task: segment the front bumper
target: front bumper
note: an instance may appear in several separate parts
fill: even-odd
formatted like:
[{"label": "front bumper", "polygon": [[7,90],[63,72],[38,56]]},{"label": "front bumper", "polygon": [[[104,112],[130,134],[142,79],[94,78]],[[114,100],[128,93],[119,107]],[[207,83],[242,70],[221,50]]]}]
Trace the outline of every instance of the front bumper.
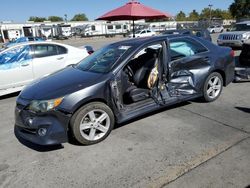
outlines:
[{"label": "front bumper", "polygon": [[[70,116],[63,113],[59,111],[52,111],[45,114],[37,114],[30,111],[25,108],[25,105],[22,105],[17,103],[17,105],[15,111],[15,131],[16,135],[24,139],[36,144],[41,145],[54,145],[63,143],[68,141],[68,134],[67,136],[68,129],[68,125],[70,120]],[[42,128],[46,130],[46,134],[42,136],[37,133],[40,131],[38,130]]]},{"label": "front bumper", "polygon": [[245,41],[237,40],[222,40],[218,39],[217,42],[218,45],[221,46],[237,47],[242,47],[242,46],[244,42]]}]

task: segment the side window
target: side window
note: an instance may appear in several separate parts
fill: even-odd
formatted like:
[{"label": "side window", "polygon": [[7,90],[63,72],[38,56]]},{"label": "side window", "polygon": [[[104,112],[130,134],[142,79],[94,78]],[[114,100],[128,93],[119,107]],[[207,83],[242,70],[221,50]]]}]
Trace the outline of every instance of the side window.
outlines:
[{"label": "side window", "polygon": [[147,32],[145,30],[141,32],[141,34],[145,34]]},{"label": "side window", "polygon": [[186,57],[188,57],[199,53],[206,52],[207,50],[204,46],[197,42],[192,40],[182,39],[177,39],[179,40],[170,41],[170,51],[171,61]]},{"label": "side window", "polygon": [[61,54],[66,54],[67,53],[67,49],[66,48],[61,46],[57,46],[59,56]]},{"label": "side window", "polygon": [[41,45],[34,45],[34,57],[36,58],[40,58],[50,56],[57,55],[57,47],[54,45],[48,45],[45,44]]},{"label": "side window", "polygon": [[30,54],[30,48],[27,44],[26,46],[20,46],[13,49],[11,49],[5,52],[0,55],[0,70],[12,69],[13,68],[19,67],[20,63],[31,60],[32,58]]}]

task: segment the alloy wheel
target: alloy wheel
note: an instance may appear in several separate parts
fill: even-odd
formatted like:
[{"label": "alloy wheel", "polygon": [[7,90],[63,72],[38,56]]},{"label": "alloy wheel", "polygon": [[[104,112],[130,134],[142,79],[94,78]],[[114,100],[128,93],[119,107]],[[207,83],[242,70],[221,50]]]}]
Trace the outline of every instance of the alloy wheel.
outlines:
[{"label": "alloy wheel", "polygon": [[220,93],[222,88],[222,84],[221,79],[217,76],[213,76],[209,79],[207,87],[207,96],[211,99],[215,99]]},{"label": "alloy wheel", "polygon": [[79,127],[80,129],[81,136],[85,138],[85,139],[89,141],[93,141],[98,140],[105,136],[108,132],[110,127],[110,118],[108,114],[104,111],[100,109],[96,109],[89,111],[82,119]]}]

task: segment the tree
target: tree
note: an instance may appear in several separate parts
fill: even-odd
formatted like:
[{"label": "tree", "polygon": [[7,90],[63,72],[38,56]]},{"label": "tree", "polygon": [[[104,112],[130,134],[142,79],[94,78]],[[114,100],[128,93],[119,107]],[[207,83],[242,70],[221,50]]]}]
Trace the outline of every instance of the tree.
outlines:
[{"label": "tree", "polygon": [[77,14],[70,20],[73,21],[88,21],[88,19],[84,13],[80,13],[82,14]]},{"label": "tree", "polygon": [[198,21],[199,19],[199,13],[195,10],[193,10],[189,15],[188,20],[193,21]]},{"label": "tree", "polygon": [[236,19],[245,18],[250,18],[250,0],[234,0],[234,2],[230,5],[229,9],[233,17],[238,18]]},{"label": "tree", "polygon": [[[205,8],[201,11],[200,18],[203,19],[209,19],[210,17],[210,8]],[[213,18],[213,10],[211,10],[211,15]]]},{"label": "tree", "polygon": [[48,19],[49,21],[54,22],[58,22],[63,21],[63,18],[58,16],[49,16]]},{"label": "tree", "polygon": [[44,17],[30,16],[28,20],[29,21],[39,22],[43,22],[47,20],[45,17]]},{"label": "tree", "polygon": [[182,11],[180,11],[176,16],[176,21],[186,21],[187,17],[186,19],[186,14]]}]

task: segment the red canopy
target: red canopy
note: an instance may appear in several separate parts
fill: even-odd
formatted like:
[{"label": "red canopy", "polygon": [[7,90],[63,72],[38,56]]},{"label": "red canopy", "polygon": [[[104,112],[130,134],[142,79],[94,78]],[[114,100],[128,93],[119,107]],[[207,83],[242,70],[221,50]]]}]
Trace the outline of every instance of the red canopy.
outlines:
[{"label": "red canopy", "polygon": [[144,5],[139,2],[135,1],[130,1],[132,2],[129,2],[123,6],[113,10],[105,14],[97,19],[98,20],[106,20],[110,21],[123,20],[130,20],[149,19],[157,19],[171,17],[171,15],[167,14],[157,10],[151,8]]}]

